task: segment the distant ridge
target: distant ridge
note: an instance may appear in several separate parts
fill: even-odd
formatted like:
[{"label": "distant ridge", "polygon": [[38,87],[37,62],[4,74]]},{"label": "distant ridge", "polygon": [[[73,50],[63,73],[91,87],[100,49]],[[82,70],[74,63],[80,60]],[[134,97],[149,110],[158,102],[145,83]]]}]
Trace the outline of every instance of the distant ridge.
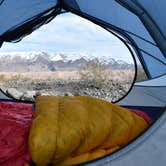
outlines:
[{"label": "distant ridge", "polygon": [[[69,54],[63,53],[57,53],[51,54],[44,52],[1,52],[0,55],[0,71],[3,72],[28,72],[47,71],[68,70],[76,70],[80,69],[89,61],[96,59],[96,57],[90,56],[84,53],[79,54],[75,53],[67,53]],[[116,60],[112,58],[105,57],[101,57],[97,59],[103,62],[108,68],[113,69],[131,69],[135,66],[133,65],[121,60]]]}]

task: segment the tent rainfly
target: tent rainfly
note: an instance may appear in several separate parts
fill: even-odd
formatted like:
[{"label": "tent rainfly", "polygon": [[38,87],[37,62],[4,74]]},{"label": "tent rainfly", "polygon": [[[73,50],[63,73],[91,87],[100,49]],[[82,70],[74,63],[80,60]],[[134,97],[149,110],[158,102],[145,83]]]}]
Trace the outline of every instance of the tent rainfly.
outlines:
[{"label": "tent rainfly", "polygon": [[[123,106],[145,110],[155,121],[148,130],[139,136],[138,138],[128,145],[114,153],[105,157],[91,162],[85,163],[85,165],[105,165],[122,166],[126,165],[131,166],[145,166],[157,166],[155,165],[163,166],[166,161],[166,155],[165,151],[166,143],[166,111],[165,113],[166,107],[166,23],[165,19],[166,15],[166,1],[162,0],[83,0],[30,0],[26,1],[20,0],[0,0],[0,46],[5,42],[16,42],[20,40],[25,36],[29,34],[41,26],[49,22],[58,15],[64,12],[70,12],[85,18],[98,25],[106,29],[117,36],[129,46],[136,53],[133,55],[137,56],[149,80],[143,82],[135,83],[132,89],[128,95],[118,103]],[[7,97],[1,94],[1,99],[7,99]]]}]

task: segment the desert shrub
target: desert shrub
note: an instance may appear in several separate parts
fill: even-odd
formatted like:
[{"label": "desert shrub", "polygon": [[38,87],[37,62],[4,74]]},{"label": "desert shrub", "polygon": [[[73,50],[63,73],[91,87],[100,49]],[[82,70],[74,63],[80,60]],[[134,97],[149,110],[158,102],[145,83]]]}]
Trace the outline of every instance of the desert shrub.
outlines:
[{"label": "desert shrub", "polygon": [[9,78],[9,80],[13,81],[17,81],[21,80],[21,75],[19,74],[15,75],[14,75]]},{"label": "desert shrub", "polygon": [[24,81],[31,80],[25,76],[20,74],[16,74],[16,75],[11,76],[10,80],[15,81]]},{"label": "desert shrub", "polygon": [[111,79],[115,82],[117,82],[121,84],[127,84],[125,83],[130,84],[133,82],[134,76],[135,71],[131,69],[117,69],[119,70],[115,70],[111,71]]},{"label": "desert shrub", "polygon": [[95,59],[87,61],[87,63],[85,63],[79,73],[80,77],[81,80],[87,82],[93,82],[95,87],[101,88],[103,84],[107,81],[108,69],[104,63],[104,62],[98,60],[98,59]]},{"label": "desert shrub", "polygon": [[0,82],[2,82],[6,81],[5,75],[4,74],[0,74]]}]

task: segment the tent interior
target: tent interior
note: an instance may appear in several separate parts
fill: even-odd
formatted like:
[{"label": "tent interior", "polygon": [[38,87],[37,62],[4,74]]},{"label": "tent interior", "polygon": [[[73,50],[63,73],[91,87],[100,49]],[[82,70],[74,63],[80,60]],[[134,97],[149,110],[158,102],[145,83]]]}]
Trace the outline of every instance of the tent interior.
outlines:
[{"label": "tent interior", "polygon": [[[6,0],[0,0],[0,44],[3,49],[3,42],[18,42],[27,35],[29,35],[40,27],[50,22],[54,19],[56,20],[56,16],[66,12],[70,12],[86,19],[100,26],[120,39],[124,43],[134,56],[140,63],[145,72],[148,79],[144,81],[136,82],[136,77],[132,87],[125,97],[115,103],[126,108],[140,110],[148,114],[148,115],[153,121],[152,125],[136,139],[136,140],[143,136],[157,123],[164,117],[166,106],[166,25],[165,18],[166,14],[165,10],[166,6],[166,1],[152,0],[147,1],[143,0],[96,0],[95,3],[91,0],[65,0],[61,1],[55,0],[45,0],[41,1],[37,0],[22,1]],[[0,102],[4,102],[28,103],[25,101],[19,101],[11,98],[2,91],[0,93]],[[99,160],[96,160],[89,163],[84,163],[92,165],[98,162],[101,164]],[[123,154],[123,148],[118,151]],[[116,157],[116,152],[111,155]],[[107,159],[107,165],[110,160]],[[28,102],[33,104],[35,102]],[[110,155],[106,156],[110,158]],[[135,141],[134,139],[131,144]],[[124,149],[128,146],[127,144]]]}]

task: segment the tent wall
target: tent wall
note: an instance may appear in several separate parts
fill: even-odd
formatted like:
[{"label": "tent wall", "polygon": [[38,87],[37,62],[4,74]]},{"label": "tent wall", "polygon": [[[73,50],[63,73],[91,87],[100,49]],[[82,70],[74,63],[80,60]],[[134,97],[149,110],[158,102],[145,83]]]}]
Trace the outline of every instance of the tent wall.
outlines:
[{"label": "tent wall", "polygon": [[159,107],[166,107],[166,75],[163,75],[163,76],[153,79],[145,81],[135,83],[134,87],[133,88],[129,94],[122,100],[117,104],[123,105],[130,106],[147,106],[152,107],[150,106]]},{"label": "tent wall", "polygon": [[135,83],[135,85],[140,86],[147,86],[150,87],[148,86],[155,87],[161,87],[162,85],[162,87],[166,86],[166,74],[162,76],[154,79],[143,81]]},{"label": "tent wall", "polygon": [[166,85],[165,87],[161,87],[143,86],[139,86],[135,85],[129,94],[122,100],[117,104],[128,106],[141,106],[158,107],[162,107],[166,106]]},{"label": "tent wall", "polygon": [[156,107],[166,107],[166,75],[163,75],[163,76],[153,79],[145,81],[137,82],[134,86],[130,93],[123,99],[118,103],[118,104],[126,106],[139,106]]},{"label": "tent wall", "polygon": [[[158,39],[154,40],[154,35],[153,38],[152,38],[149,32],[152,32],[149,30],[147,30],[149,26],[148,22],[145,22],[148,20],[141,21],[135,13],[133,13],[116,0],[96,0],[94,5],[94,0],[74,0],[78,7],[77,8],[73,5],[68,0],[64,0],[65,5],[65,8],[80,15],[90,19],[91,20],[97,23],[99,23],[108,28],[113,29],[119,31],[130,39],[132,45],[138,47],[135,49],[139,50],[139,54],[138,55],[141,60],[141,62],[145,69],[147,69],[146,73],[147,73],[150,78],[153,78],[166,73],[166,59],[161,51],[163,47],[158,48],[158,44],[162,42]],[[137,7],[137,13],[141,13],[141,10]],[[156,31],[154,30],[153,34],[156,34]],[[144,25],[148,25],[146,27],[146,29]],[[151,67],[155,65],[157,67]]]}]

